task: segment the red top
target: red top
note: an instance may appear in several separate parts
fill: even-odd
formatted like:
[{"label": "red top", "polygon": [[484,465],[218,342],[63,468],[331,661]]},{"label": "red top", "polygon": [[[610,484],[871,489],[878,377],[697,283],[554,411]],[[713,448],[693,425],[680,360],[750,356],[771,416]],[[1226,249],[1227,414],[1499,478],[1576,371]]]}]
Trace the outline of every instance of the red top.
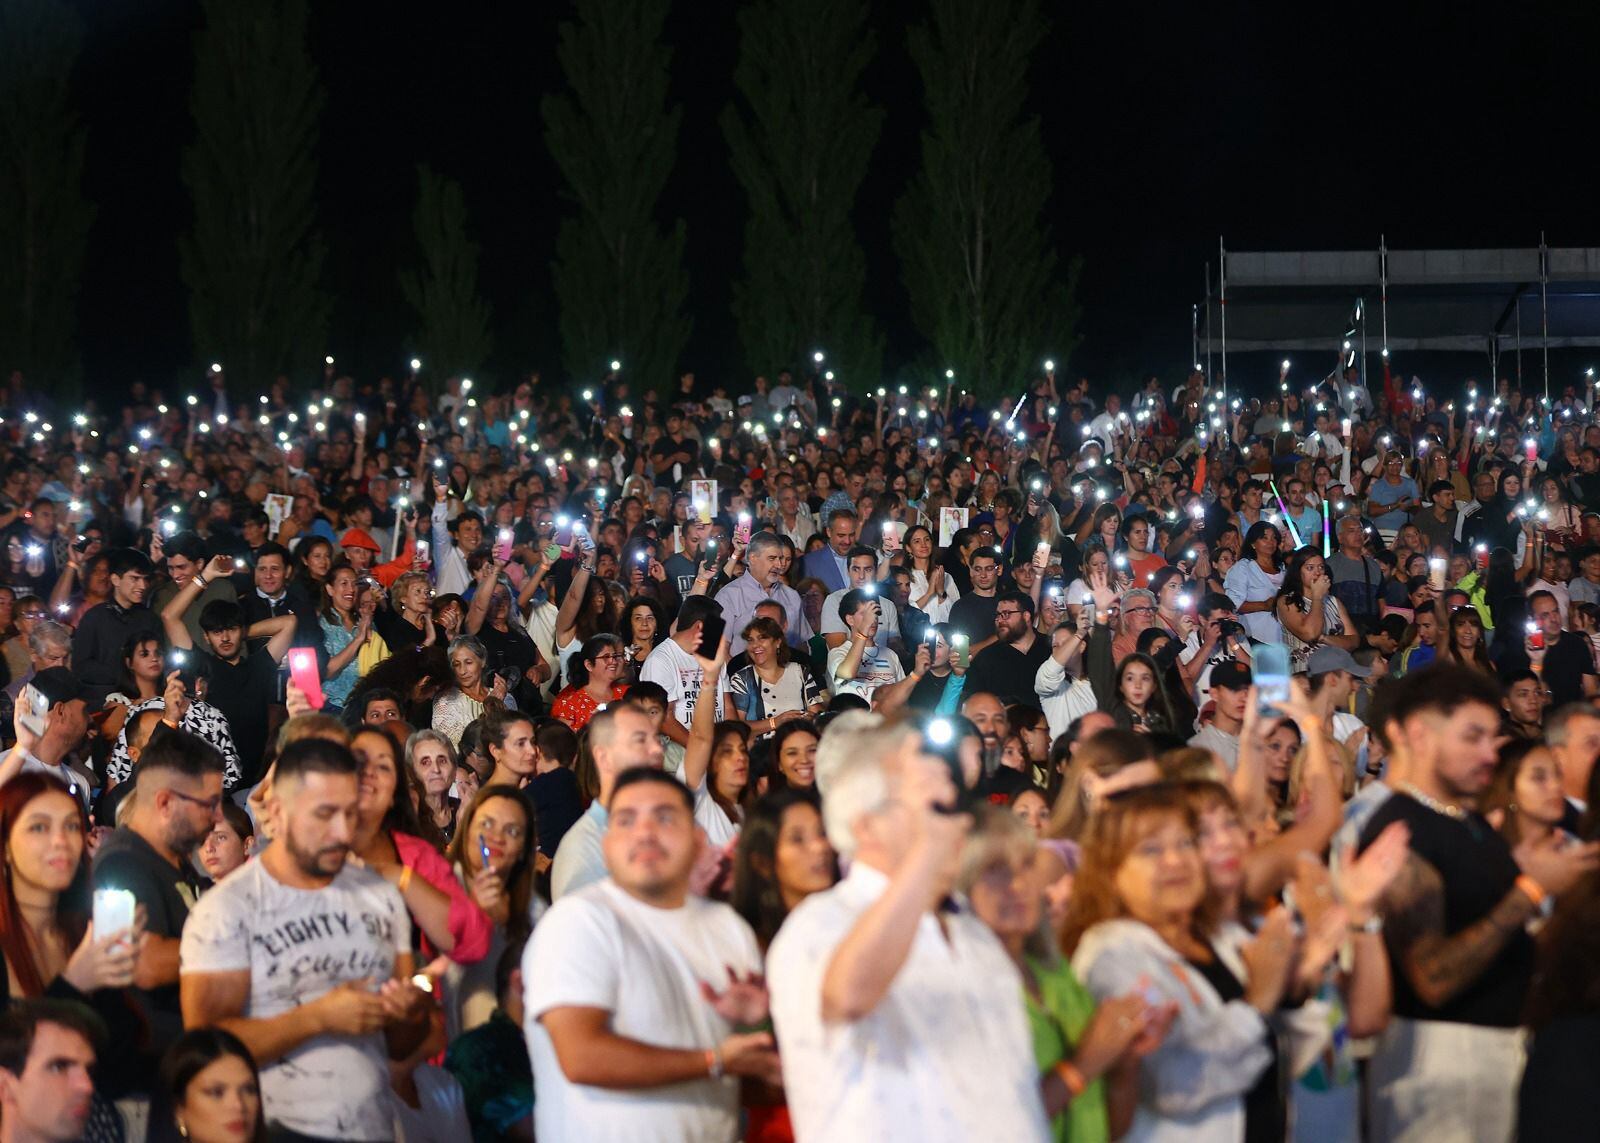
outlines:
[{"label": "red top", "polygon": [[[597,711],[599,705],[583,687],[569,685],[556,696],[551,709],[552,716],[567,723],[574,732],[581,730]],[[611,700],[614,701],[623,697],[628,688],[626,684],[619,683],[613,685]]]}]

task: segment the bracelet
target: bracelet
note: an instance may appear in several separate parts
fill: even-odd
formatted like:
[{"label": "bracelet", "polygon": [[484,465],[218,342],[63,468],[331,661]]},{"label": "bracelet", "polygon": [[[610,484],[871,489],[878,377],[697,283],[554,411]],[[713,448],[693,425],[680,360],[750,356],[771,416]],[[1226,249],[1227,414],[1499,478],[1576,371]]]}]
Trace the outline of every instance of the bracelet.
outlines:
[{"label": "bracelet", "polygon": [[1061,1080],[1073,1098],[1080,1096],[1087,1086],[1087,1081],[1082,1072],[1069,1060],[1063,1059],[1054,1066],[1054,1072]]},{"label": "bracelet", "polygon": [[1383,917],[1379,914],[1375,914],[1364,922],[1358,923],[1351,922],[1347,927],[1350,933],[1355,934],[1377,935],[1383,932]]},{"label": "bracelet", "polygon": [[707,1077],[713,1080],[720,1080],[724,1074],[723,1062],[720,1049],[706,1049],[705,1054]]},{"label": "bracelet", "polygon": [[1514,881],[1514,886],[1529,897],[1536,908],[1542,907],[1549,894],[1530,875],[1520,874]]},{"label": "bracelet", "polygon": [[199,588],[203,589],[207,586],[207,582],[202,574],[196,573],[193,577],[193,581]]},{"label": "bracelet", "polygon": [[402,871],[397,882],[397,889],[403,895],[411,882],[413,875],[413,868],[407,865],[402,867]]}]

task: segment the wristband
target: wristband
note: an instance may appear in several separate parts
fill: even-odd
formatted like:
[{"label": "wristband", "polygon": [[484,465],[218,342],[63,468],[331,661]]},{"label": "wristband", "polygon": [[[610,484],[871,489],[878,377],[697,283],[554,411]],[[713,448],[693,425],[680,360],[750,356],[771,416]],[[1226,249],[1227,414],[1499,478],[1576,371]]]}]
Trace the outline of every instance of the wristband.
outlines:
[{"label": "wristband", "polygon": [[713,1080],[720,1080],[724,1074],[722,1057],[719,1049],[707,1049],[705,1053],[707,1076]]},{"label": "wristband", "polygon": [[1514,886],[1530,898],[1535,907],[1541,907],[1549,895],[1532,877],[1522,873],[1515,879]]},{"label": "wristband", "polygon": [[1073,1098],[1080,1096],[1087,1086],[1087,1080],[1079,1069],[1070,1061],[1064,1059],[1056,1064],[1053,1070],[1063,1083]]},{"label": "wristband", "polygon": [[1349,933],[1356,934],[1379,935],[1383,930],[1383,919],[1381,915],[1376,914],[1361,923],[1352,923],[1347,926]]},{"label": "wristband", "polygon": [[196,573],[193,577],[193,582],[202,589],[206,588],[207,582],[202,574]]}]

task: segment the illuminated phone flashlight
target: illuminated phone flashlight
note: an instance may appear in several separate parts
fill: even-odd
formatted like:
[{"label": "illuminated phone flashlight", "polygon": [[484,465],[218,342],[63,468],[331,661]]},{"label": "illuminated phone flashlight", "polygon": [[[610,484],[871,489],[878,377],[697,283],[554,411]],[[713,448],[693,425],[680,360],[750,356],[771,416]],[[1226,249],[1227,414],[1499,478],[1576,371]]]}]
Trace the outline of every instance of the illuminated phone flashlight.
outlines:
[{"label": "illuminated phone flashlight", "polygon": [[635,562],[642,564],[646,563],[647,559],[647,553],[641,550],[635,554]]},{"label": "illuminated phone flashlight", "polygon": [[1095,494],[1096,499],[1102,501],[1106,499],[1107,495],[1107,491],[1103,488],[1097,488]]},{"label": "illuminated phone flashlight", "polygon": [[875,596],[876,592],[876,588],[874,584],[869,583],[864,585],[859,589],[864,595],[871,596]]},{"label": "illuminated phone flashlight", "polygon": [[1191,606],[1193,601],[1191,595],[1184,593],[1177,596],[1177,602],[1179,609],[1186,610]]},{"label": "illuminated phone flashlight", "polygon": [[169,537],[173,535],[177,532],[177,523],[170,519],[161,522],[161,530],[162,534]]},{"label": "illuminated phone flashlight", "polygon": [[1121,553],[1115,555],[1113,562],[1116,567],[1120,569],[1126,569],[1129,565],[1127,557]]},{"label": "illuminated phone flashlight", "polygon": [[556,525],[562,528],[569,527],[572,522],[569,516],[561,515],[556,518]]}]

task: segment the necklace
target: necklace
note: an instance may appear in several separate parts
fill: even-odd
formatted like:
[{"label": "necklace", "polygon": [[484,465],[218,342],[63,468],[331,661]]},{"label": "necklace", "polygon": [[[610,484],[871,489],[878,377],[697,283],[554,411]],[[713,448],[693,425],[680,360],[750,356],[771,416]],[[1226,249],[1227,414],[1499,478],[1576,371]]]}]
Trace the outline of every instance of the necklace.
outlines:
[{"label": "necklace", "polygon": [[1431,810],[1454,820],[1463,821],[1468,817],[1467,812],[1458,806],[1442,802],[1426,794],[1412,784],[1406,783],[1401,787],[1403,792],[1410,796]]}]

